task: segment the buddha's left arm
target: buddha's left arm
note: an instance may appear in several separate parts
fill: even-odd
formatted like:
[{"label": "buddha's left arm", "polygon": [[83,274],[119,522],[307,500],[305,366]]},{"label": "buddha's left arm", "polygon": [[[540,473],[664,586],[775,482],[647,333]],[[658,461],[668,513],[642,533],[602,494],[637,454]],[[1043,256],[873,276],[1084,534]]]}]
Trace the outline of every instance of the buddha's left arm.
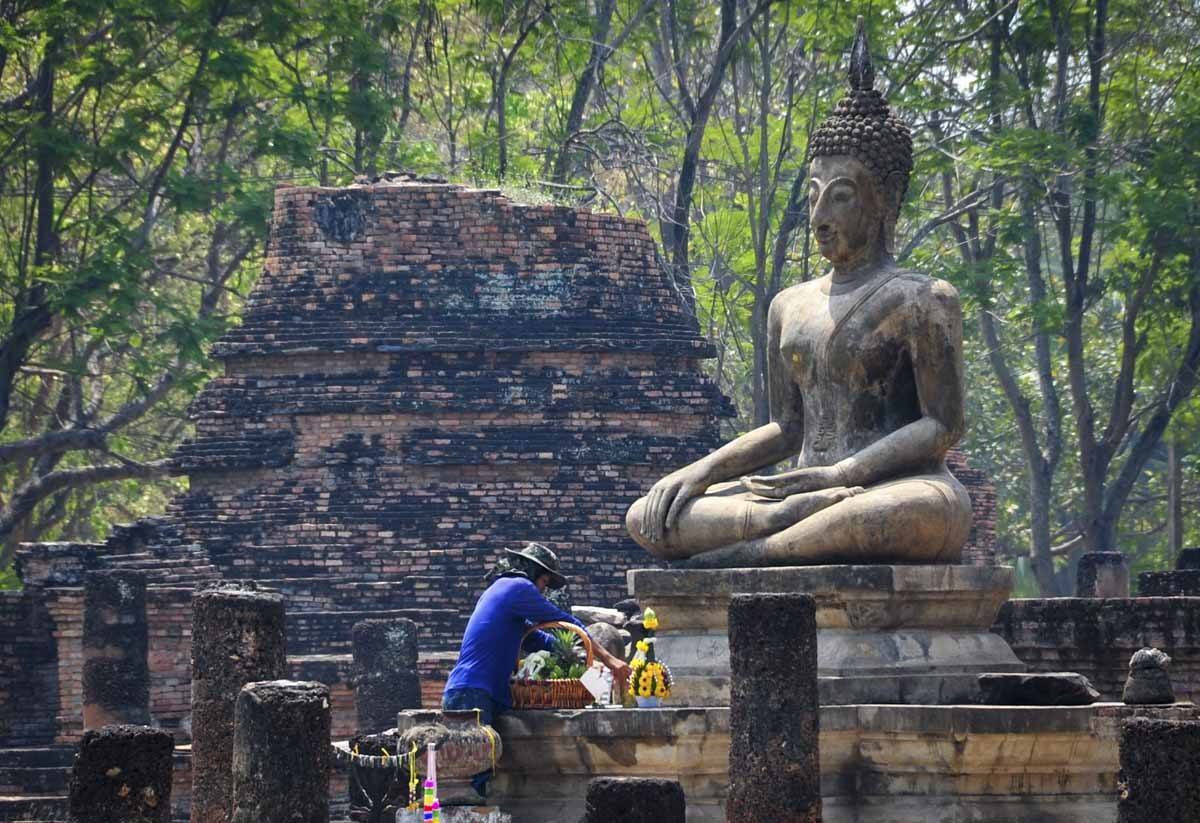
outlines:
[{"label": "buddha's left arm", "polygon": [[964,409],[965,393],[962,348],[962,313],[958,295],[953,286],[941,281],[933,281],[915,315],[910,340],[910,352],[922,416],[838,463],[836,468],[847,486],[865,486],[910,472],[927,470],[943,459],[946,453],[961,437],[965,428]]}]

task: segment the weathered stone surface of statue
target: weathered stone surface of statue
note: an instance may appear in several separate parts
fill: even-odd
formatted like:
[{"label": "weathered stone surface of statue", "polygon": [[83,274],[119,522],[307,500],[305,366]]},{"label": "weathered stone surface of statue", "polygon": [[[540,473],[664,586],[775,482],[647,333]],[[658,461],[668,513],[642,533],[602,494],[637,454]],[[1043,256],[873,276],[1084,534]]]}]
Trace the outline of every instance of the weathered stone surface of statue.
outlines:
[{"label": "weathered stone surface of statue", "polygon": [[[768,315],[770,423],[745,434],[715,452],[663,478],[628,510],[627,525],[634,539],[655,556],[706,568],[838,563],[957,563],[971,528],[971,504],[965,489],[946,469],[945,456],[965,430],[961,308],[956,290],[945,282],[897,266],[893,256],[895,224],[912,169],[912,142],[907,127],[890,112],[887,102],[876,89],[862,22],[851,55],[850,93],[812,137],[810,153],[810,212],[815,241],[833,270],[821,278],[787,288],[774,298]],[[799,467],[781,474],[753,476],[792,458]]]}]

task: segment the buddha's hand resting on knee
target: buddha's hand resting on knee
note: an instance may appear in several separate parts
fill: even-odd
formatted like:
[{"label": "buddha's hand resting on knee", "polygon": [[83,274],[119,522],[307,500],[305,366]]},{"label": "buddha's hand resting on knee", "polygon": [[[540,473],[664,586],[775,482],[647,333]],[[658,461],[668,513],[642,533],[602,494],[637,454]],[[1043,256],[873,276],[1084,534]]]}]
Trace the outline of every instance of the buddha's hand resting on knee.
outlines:
[{"label": "buddha's hand resting on knee", "polygon": [[783,499],[792,495],[851,485],[840,467],[834,465],[809,467],[773,475],[744,477],[739,480],[743,488],[759,496],[772,499]]},{"label": "buddha's hand resting on knee", "polygon": [[710,484],[706,474],[694,465],[690,465],[668,475],[657,482],[646,495],[646,503],[643,511],[642,534],[655,543],[661,541],[665,532],[674,528],[681,511],[687,503],[703,494]]}]

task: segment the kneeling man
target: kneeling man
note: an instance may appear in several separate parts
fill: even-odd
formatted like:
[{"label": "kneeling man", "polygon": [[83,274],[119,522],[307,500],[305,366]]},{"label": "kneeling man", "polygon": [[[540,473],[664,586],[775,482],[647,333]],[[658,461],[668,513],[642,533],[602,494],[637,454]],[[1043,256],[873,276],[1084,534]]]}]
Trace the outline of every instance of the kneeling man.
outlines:
[{"label": "kneeling man", "polygon": [[[492,725],[495,717],[511,708],[510,679],[524,633],[534,624],[555,621],[569,622],[584,628],[580,621],[557,607],[543,596],[547,588],[561,588],[568,580],[560,573],[558,559],[550,549],[538,543],[530,543],[519,552],[506,548],[512,567],[491,584],[478,600],[465,631],[459,658],[447,681],[443,696],[443,710],[479,709],[481,723]],[[623,687],[630,671],[630,666],[597,643],[592,645],[595,657],[613,672],[615,681]],[[527,652],[548,648],[551,638],[546,632],[532,632],[524,644]]]}]

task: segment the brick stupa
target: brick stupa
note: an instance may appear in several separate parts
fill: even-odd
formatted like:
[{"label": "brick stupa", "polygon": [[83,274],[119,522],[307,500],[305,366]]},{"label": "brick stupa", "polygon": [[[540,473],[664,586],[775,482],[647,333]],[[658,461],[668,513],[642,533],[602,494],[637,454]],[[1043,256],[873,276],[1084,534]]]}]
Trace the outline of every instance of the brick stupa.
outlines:
[{"label": "brick stupa", "polygon": [[270,251],[240,328],[226,335],[212,351],[226,368],[195,400],[196,439],[176,456],[192,483],[174,514],[225,578],[348,577],[356,582],[387,580],[396,596],[415,603],[431,589],[445,608],[470,608],[485,570],[500,548],[535,539],[558,551],[580,597],[603,601],[622,597],[625,569],[646,559],[623,529],[624,510],[666,467],[691,461],[718,445],[718,420],[733,409],[700,367],[711,352],[670,281],[656,264],[654,244],[642,223],[563,207],[514,205],[497,192],[433,184],[381,184],[347,189],[285,188],[277,192]]}]

